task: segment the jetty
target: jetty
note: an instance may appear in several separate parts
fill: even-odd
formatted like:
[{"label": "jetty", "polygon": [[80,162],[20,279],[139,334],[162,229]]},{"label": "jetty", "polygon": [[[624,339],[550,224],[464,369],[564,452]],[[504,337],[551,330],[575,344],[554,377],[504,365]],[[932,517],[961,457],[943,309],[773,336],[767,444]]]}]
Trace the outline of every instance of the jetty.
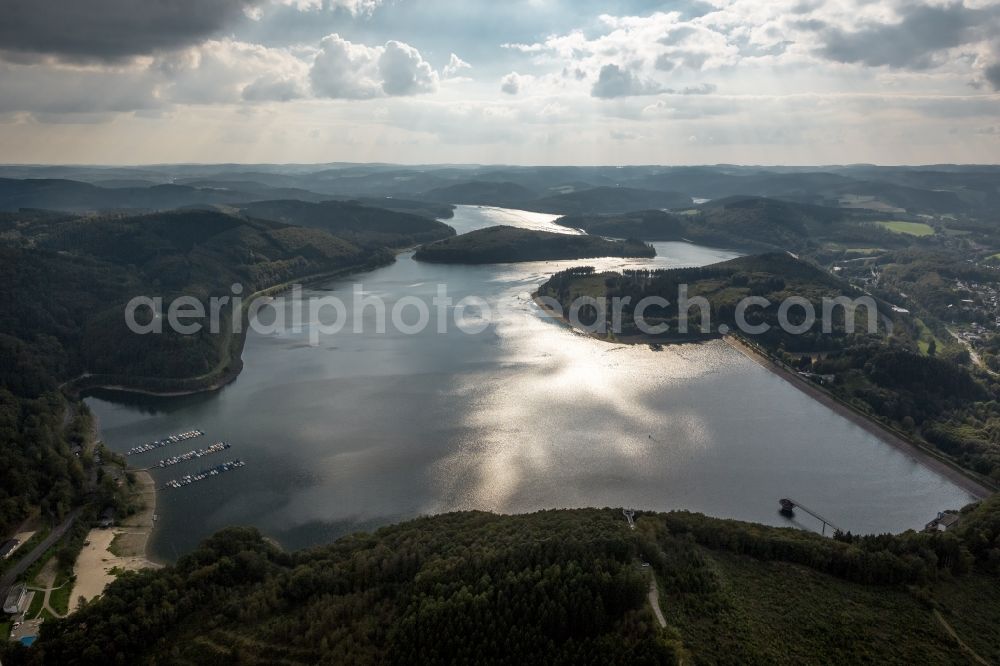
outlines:
[{"label": "jetty", "polygon": [[160,460],[152,467],[165,468],[184,462],[221,452],[229,449],[232,446],[225,442],[217,442],[208,447],[201,449],[193,450],[183,454]]},{"label": "jetty", "polygon": [[127,456],[137,455],[151,451],[170,445],[193,439],[204,435],[203,431],[195,429],[169,436],[159,440],[133,447],[126,452]]},{"label": "jetty", "polygon": [[788,517],[794,517],[794,509],[798,508],[820,521],[822,524],[821,534],[825,534],[825,529],[828,525],[837,532],[845,532],[843,530],[832,523],[832,522],[798,502],[789,498],[783,498],[778,501],[781,507],[780,513]]},{"label": "jetty", "polygon": [[227,472],[243,467],[245,463],[239,459],[235,459],[207,469],[169,481],[164,486],[164,488],[181,488],[211,478],[216,477]]}]

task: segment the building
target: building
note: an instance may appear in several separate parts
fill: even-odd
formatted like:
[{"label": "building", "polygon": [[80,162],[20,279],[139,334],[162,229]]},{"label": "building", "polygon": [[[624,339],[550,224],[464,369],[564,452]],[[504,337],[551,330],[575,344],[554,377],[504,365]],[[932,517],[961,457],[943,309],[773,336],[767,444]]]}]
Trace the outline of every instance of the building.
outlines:
[{"label": "building", "polygon": [[936,518],[928,523],[925,527],[925,531],[930,532],[942,532],[950,530],[958,524],[960,517],[958,513],[952,512],[940,512]]},{"label": "building", "polygon": [[0,547],[0,559],[7,559],[17,549],[20,544],[19,540],[15,539],[10,539],[2,544]]},{"label": "building", "polygon": [[3,606],[3,612],[13,615],[19,614],[25,609],[27,592],[25,583],[19,583],[10,588]]}]

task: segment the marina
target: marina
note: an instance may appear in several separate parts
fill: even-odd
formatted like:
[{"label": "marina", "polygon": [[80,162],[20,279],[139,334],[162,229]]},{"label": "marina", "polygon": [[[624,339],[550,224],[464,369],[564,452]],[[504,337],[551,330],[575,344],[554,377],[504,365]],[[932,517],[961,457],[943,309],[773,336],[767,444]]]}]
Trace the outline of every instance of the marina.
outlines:
[{"label": "marina", "polygon": [[168,436],[168,437],[145,444],[133,447],[126,452],[127,457],[148,452],[173,444],[203,436],[204,432],[200,430],[194,429],[179,434]]},{"label": "marina", "polygon": [[153,467],[164,468],[195,459],[221,452],[230,449],[231,445],[225,442],[217,442],[203,449],[193,450],[183,454],[158,461]]},{"label": "marina", "polygon": [[213,477],[218,476],[224,473],[243,467],[245,463],[239,459],[235,459],[190,475],[186,475],[177,479],[173,479],[164,485],[165,488],[180,488]]}]

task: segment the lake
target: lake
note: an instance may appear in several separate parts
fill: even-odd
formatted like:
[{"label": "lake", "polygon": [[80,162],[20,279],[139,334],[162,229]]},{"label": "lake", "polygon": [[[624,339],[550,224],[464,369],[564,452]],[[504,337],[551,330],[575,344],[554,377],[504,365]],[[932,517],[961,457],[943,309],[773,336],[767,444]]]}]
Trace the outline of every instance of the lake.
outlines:
[{"label": "lake", "polygon": [[[109,446],[118,451],[195,427],[207,436],[128,459],[137,467],[224,439],[233,446],[228,452],[152,472],[158,484],[238,456],[247,466],[187,487],[160,491],[152,557],[171,561],[215,531],[229,525],[254,525],[290,549],[328,542],[340,535],[424,514],[470,509],[509,512],[583,506],[628,506],[658,510],[684,509],[777,525],[793,524],[778,514],[778,498],[792,496],[853,533],[917,529],[943,509],[960,507],[974,498],[949,480],[818,403],[721,341],[668,347],[663,352],[596,341],[543,317],[528,295],[553,272],[577,264],[601,268],[697,266],[726,260],[736,253],[681,243],[657,243],[657,259],[614,259],[477,266],[422,264],[403,253],[394,265],[305,290],[302,297],[335,295],[349,303],[354,285],[391,305],[414,295],[429,303],[443,284],[454,299],[480,296],[496,314],[480,321],[481,334],[469,334],[451,325],[444,334],[432,326],[419,334],[375,333],[372,310],[364,312],[365,333],[354,333],[351,319],[341,332],[309,345],[310,332],[333,313],[325,312],[298,332],[247,335],[244,372],[230,385],[212,394],[163,398],[104,392],[87,398]],[[461,205],[449,223],[462,232],[499,223],[572,233],[553,224],[551,215]],[[808,517],[799,517],[802,528],[819,529]],[[476,320],[477,311],[466,310],[467,322]]]}]

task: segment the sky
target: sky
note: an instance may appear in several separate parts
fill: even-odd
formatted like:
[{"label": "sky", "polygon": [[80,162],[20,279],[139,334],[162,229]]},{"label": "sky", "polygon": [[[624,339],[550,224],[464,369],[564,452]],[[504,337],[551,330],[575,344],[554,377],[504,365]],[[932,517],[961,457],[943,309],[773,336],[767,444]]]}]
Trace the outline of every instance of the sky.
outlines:
[{"label": "sky", "polygon": [[521,164],[907,164],[1000,162],[1000,0],[617,0],[109,0],[5,0],[0,29],[0,163],[135,164],[186,162],[295,163],[355,162]]}]

